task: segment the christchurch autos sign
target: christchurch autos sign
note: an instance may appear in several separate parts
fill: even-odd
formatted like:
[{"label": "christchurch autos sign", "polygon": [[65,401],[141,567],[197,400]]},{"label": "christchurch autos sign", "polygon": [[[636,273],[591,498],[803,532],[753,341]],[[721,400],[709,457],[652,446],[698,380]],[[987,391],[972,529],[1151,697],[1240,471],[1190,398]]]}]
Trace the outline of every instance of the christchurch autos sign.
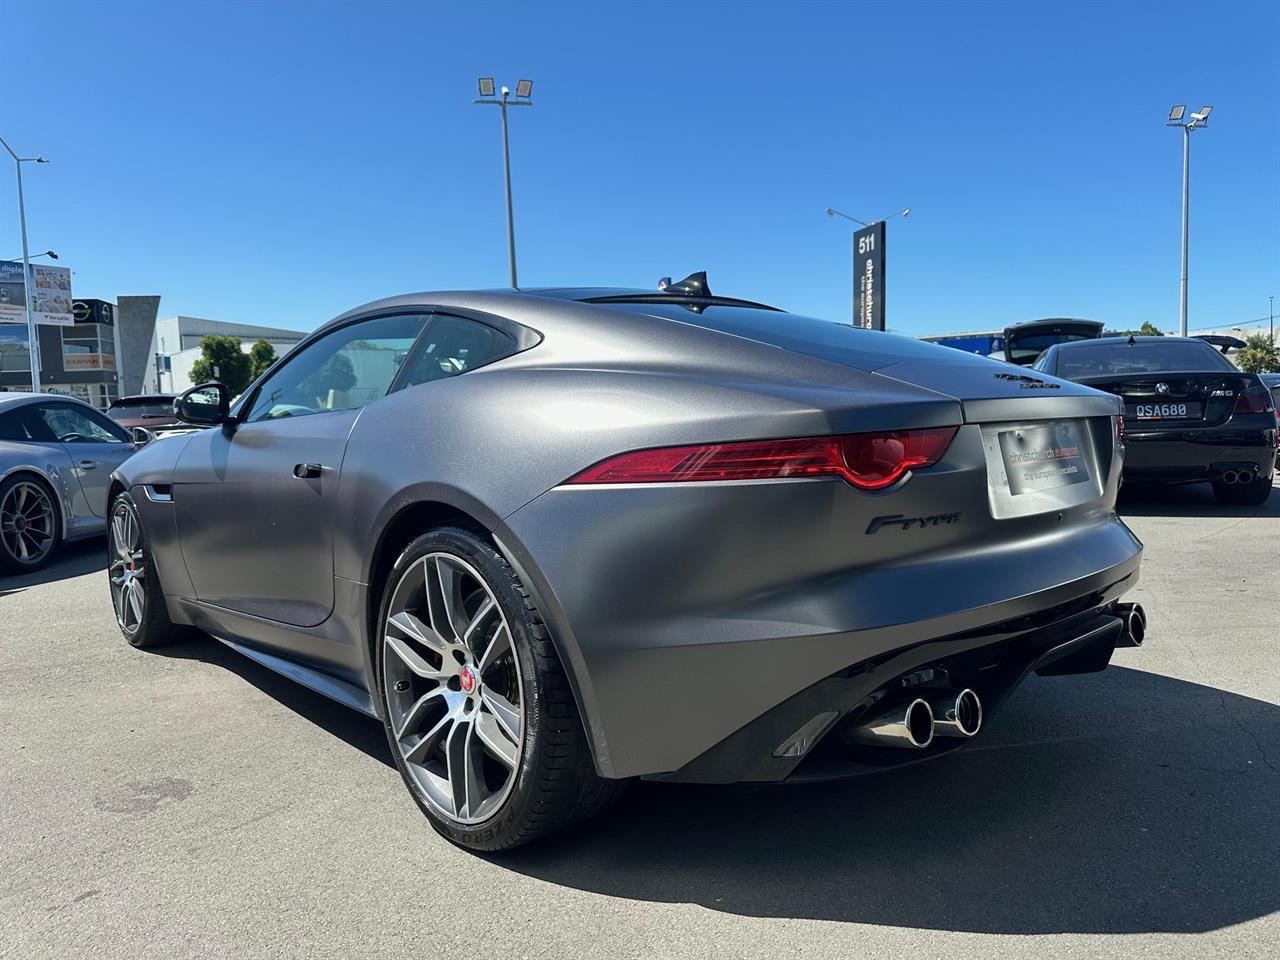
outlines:
[{"label": "christchurch autos sign", "polygon": [[[30,264],[33,320],[38,323],[69,326],[74,322],[71,291],[71,271],[66,267]],[[0,322],[26,322],[23,298],[22,263],[18,261],[0,261]]]},{"label": "christchurch autos sign", "polygon": [[885,330],[884,293],[886,223],[882,220],[863,228],[854,234],[854,324],[863,328]]}]

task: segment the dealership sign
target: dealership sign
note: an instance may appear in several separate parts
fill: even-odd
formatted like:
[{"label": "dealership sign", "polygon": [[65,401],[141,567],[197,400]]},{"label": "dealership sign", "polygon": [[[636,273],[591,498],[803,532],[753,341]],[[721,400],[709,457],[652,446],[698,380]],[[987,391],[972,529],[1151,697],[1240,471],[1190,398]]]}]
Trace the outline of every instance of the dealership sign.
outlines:
[{"label": "dealership sign", "polygon": [[[56,325],[70,325],[74,322],[71,292],[71,270],[65,267],[31,264],[32,319],[37,323]],[[26,316],[23,302],[24,288],[21,261],[0,261],[0,322],[26,322]]]},{"label": "dealership sign", "polygon": [[863,328],[885,330],[884,286],[885,266],[885,245],[886,225],[883,220],[857,231],[853,236],[854,254],[854,324]]}]

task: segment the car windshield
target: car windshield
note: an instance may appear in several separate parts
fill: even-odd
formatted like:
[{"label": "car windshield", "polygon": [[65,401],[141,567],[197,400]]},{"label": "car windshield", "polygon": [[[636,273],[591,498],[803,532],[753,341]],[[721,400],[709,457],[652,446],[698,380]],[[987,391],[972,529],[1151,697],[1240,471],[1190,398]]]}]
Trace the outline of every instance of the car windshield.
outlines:
[{"label": "car windshield", "polygon": [[1131,345],[1124,341],[1079,343],[1059,350],[1056,375],[1068,379],[1085,377],[1151,373],[1235,371],[1235,367],[1215,349],[1200,341],[1173,339],[1165,341],[1153,340],[1136,341]]},{"label": "car windshield", "polygon": [[128,419],[163,418],[172,418],[174,414],[172,401],[156,401],[129,403],[113,405],[107,412],[108,416],[117,421]]}]

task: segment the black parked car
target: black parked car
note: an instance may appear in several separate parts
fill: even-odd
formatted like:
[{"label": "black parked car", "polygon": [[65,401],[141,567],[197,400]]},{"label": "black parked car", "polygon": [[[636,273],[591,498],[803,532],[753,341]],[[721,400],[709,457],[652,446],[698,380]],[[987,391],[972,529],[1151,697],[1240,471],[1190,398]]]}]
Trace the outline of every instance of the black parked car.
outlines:
[{"label": "black parked car", "polygon": [[1127,447],[1123,473],[1126,479],[1168,483],[1211,482],[1217,499],[1223,503],[1257,505],[1270,496],[1276,459],[1277,421],[1272,394],[1257,375],[1243,373],[1211,345],[1198,338],[1156,337],[1110,337],[1055,345],[1043,352],[1032,369],[1113,393],[1123,397]]}]

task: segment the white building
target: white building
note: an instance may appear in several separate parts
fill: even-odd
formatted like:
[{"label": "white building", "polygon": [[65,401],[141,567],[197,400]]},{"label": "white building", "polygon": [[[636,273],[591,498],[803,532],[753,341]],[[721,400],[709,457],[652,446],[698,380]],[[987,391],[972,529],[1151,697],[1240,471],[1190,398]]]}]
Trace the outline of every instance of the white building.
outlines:
[{"label": "white building", "polygon": [[143,373],[141,393],[179,393],[192,386],[191,369],[200,356],[200,340],[205,336],[214,335],[231,336],[240,340],[242,350],[247,353],[258,339],[267,339],[278,356],[283,356],[308,334],[300,331],[182,316],[156,319],[150,347],[148,369]]}]

